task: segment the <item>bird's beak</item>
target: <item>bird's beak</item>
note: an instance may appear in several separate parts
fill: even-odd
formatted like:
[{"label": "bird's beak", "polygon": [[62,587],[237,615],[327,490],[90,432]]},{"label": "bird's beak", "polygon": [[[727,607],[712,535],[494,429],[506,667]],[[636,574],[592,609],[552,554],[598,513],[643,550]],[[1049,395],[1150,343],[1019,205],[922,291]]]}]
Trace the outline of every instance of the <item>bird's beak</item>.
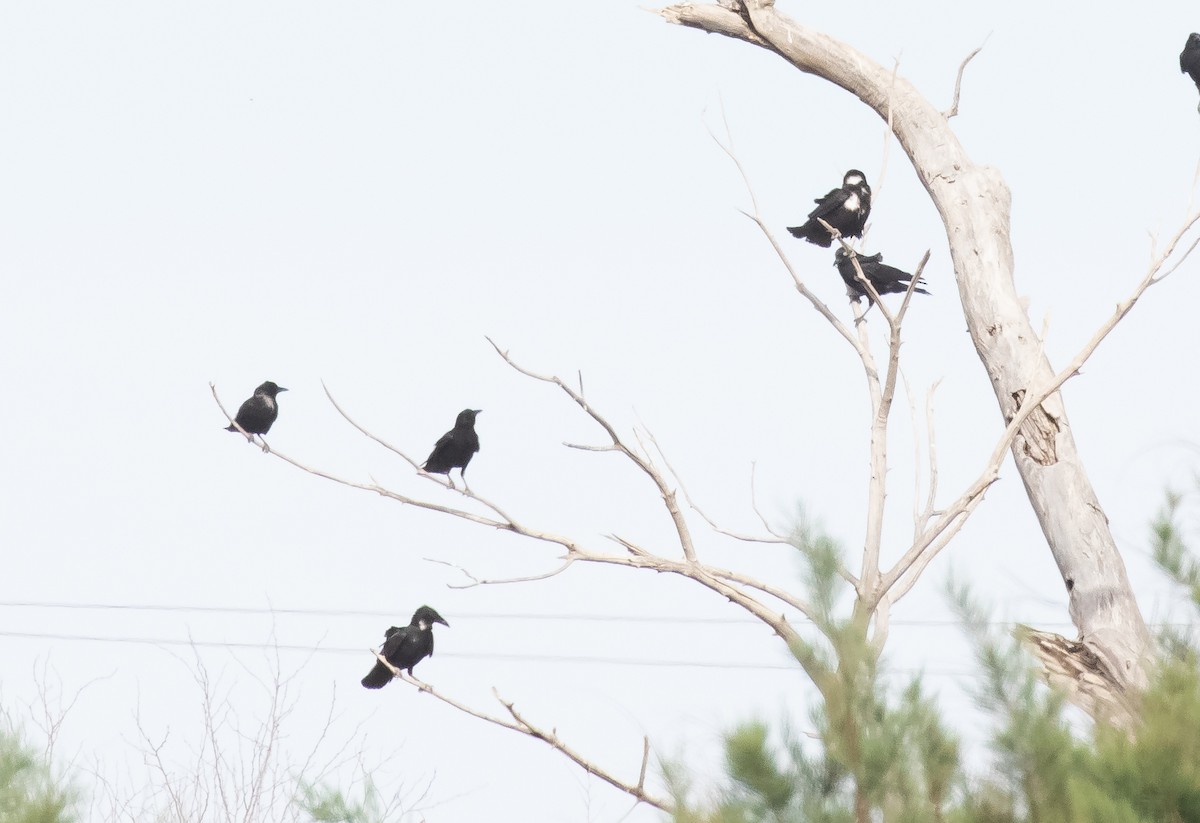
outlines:
[{"label": "bird's beak", "polygon": [[473,413],[477,415],[478,414],[482,412],[482,410],[473,410]]},{"label": "bird's beak", "polygon": [[283,392],[288,391],[288,389],[283,387],[280,387],[276,390],[279,392]]},{"label": "bird's beak", "polygon": [[448,628],[450,627],[450,624],[444,619],[440,617],[435,618],[435,622],[440,623]]}]

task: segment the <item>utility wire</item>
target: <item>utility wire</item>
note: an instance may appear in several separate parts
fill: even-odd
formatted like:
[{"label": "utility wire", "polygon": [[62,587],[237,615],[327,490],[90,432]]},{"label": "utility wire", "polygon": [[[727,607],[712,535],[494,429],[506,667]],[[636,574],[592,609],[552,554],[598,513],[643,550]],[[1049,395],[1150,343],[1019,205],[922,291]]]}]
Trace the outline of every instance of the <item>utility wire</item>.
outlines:
[{"label": "utility wire", "polygon": [[[587,664],[663,668],[692,668],[783,671],[799,673],[799,666],[781,663],[728,662],[649,659],[571,655],[545,655],[522,653],[439,652],[437,657],[470,660],[495,660],[547,664]],[[124,637],[9,631],[0,631],[0,637],[111,643],[127,643],[160,646],[184,646],[201,648],[250,649],[320,654],[368,655],[367,649],[359,648],[237,641],[210,641],[174,638]],[[970,670],[909,668],[905,669],[888,669],[891,674],[923,674],[933,676],[967,676],[973,674]]]},{"label": "utility wire", "polygon": [[[748,662],[725,663],[716,661],[692,661],[568,655],[544,655],[525,653],[500,653],[438,652],[438,658],[454,658],[472,660],[497,660],[554,664],[569,663],[655,667],[722,668],[798,671],[797,667],[784,664],[763,664]],[[0,637],[96,642],[129,643],[162,646],[188,646],[192,647],[273,650],[297,652],[368,655],[367,648],[358,648],[275,643],[234,641],[210,641],[186,639],[125,636],[107,636],[11,631],[0,631]]]},{"label": "utility wire", "polygon": [[[334,609],[214,606],[187,604],[135,604],[40,601],[0,601],[0,608],[21,608],[89,610],[177,612],[225,614],[319,616],[332,617],[376,617],[390,619],[397,618],[398,612],[355,609]],[[657,615],[634,615],[571,613],[476,613],[455,613],[455,620],[527,620],[552,621],[619,622],[712,625],[755,625],[760,622],[753,618],[733,618]],[[932,627],[961,626],[960,622],[953,619],[902,619],[889,621],[892,626]],[[1074,625],[1067,621],[1057,622],[1030,621],[1047,628],[1068,628]],[[989,625],[1009,626],[1021,621],[989,621]],[[1159,623],[1154,626],[1186,626],[1191,624],[1185,623]],[[797,616],[791,622],[811,624],[809,620]]]}]

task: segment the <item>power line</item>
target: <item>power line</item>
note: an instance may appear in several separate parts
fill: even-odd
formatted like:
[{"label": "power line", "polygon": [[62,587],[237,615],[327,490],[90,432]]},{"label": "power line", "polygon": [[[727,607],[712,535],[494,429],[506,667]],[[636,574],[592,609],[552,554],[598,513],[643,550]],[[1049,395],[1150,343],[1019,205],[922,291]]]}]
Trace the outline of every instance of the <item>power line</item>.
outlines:
[{"label": "power line", "polygon": [[[572,655],[543,655],[527,653],[498,653],[438,652],[438,657],[472,660],[494,660],[550,664],[568,663],[673,668],[677,667],[798,671],[797,666],[782,664],[767,664],[748,662],[691,661]],[[172,638],[132,637],[9,631],[0,631],[0,637],[112,643],[128,643],[161,646],[181,646],[213,648],[271,650],[294,652],[367,655],[365,648],[311,646],[292,644],[234,641],[212,641]]]},{"label": "power line", "polygon": [[[326,617],[373,617],[393,619],[399,614],[393,611],[377,611],[358,609],[336,609],[212,606],[192,604],[132,604],[53,601],[1,601],[0,608],[27,608],[81,610],[180,612],[226,614],[319,616]],[[526,620],[604,622],[619,622],[709,625],[757,625],[760,621],[747,617],[725,618],[719,617],[569,613],[505,613],[478,612],[456,614],[455,619],[476,620]],[[891,626],[920,627],[962,626],[959,621],[951,619],[900,619],[888,621]],[[1029,621],[1046,628],[1070,628],[1073,624],[1067,621],[1049,622]],[[1023,621],[988,621],[988,625],[1009,626]],[[1192,624],[1186,623],[1158,623],[1153,626],[1187,626]],[[806,619],[798,617],[793,619],[793,623],[812,623]]]},{"label": "power line", "polygon": [[[214,613],[268,615],[331,616],[359,616],[393,619],[400,613],[393,611],[377,611],[357,609],[336,609],[249,607],[164,604],[79,603],[46,601],[2,601],[0,607],[62,609]],[[569,620],[603,622],[645,622],[719,624],[754,624],[759,622],[752,618],[721,618],[656,615],[641,616],[633,615],[543,613],[494,613],[478,612],[466,614],[458,613],[455,619],[526,620]]]},{"label": "power line", "polygon": [[[661,668],[687,668],[800,672],[799,664],[672,660],[572,655],[544,655],[525,653],[496,653],[444,652],[438,651],[437,657],[470,660],[491,660],[540,664],[581,664]],[[309,646],[305,645],[238,641],[210,641],[174,638],[127,637],[8,631],[0,631],[0,637],[110,643],[127,643],[160,646],[263,650],[319,654],[368,655],[365,648]],[[940,676],[970,676],[978,673],[964,669],[891,668],[889,674]]]}]

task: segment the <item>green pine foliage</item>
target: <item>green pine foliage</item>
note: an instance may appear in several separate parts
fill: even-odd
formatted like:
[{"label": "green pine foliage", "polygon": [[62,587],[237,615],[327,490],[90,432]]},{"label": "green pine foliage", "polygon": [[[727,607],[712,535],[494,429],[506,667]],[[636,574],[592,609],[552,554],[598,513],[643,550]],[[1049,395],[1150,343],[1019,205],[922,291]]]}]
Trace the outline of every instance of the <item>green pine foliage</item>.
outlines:
[{"label": "green pine foliage", "polygon": [[72,811],[76,793],[70,786],[55,780],[46,764],[24,741],[18,731],[5,721],[0,727],[0,823],[72,823],[77,819]]},{"label": "green pine foliage", "polygon": [[386,812],[379,793],[369,776],[364,783],[362,799],[357,801],[347,798],[341,791],[326,785],[316,786],[302,785],[297,803],[313,823],[386,823]]},{"label": "green pine foliage", "polygon": [[[993,723],[982,767],[967,768],[959,740],[918,677],[901,683],[886,676],[886,666],[869,640],[865,617],[838,617],[838,606],[846,603],[837,574],[837,548],[829,539],[801,529],[795,543],[805,561],[805,577],[820,637],[791,649],[817,689],[810,727],[803,735],[756,719],[733,730],[725,737],[725,780],[706,795],[682,778],[679,763],[663,769],[677,804],[676,823],[1127,823],[1200,823],[1200,651],[1190,632],[1173,632],[1162,636],[1162,660],[1140,706],[1140,722],[1134,733],[1092,723],[1042,683],[1016,637],[994,632],[986,612],[962,585],[950,584],[950,597],[973,645],[979,672],[972,697]],[[1200,607],[1200,563],[1188,548],[1181,522],[1181,497],[1172,494],[1152,526],[1154,555],[1162,569],[1188,593],[1193,625]]]}]

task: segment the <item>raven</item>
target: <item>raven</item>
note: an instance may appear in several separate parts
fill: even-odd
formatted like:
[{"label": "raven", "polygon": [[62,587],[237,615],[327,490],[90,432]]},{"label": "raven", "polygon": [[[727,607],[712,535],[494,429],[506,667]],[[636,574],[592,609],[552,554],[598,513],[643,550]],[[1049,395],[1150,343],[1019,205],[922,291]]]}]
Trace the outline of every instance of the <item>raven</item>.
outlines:
[{"label": "raven", "polygon": [[813,201],[818,205],[808,216],[807,222],[797,227],[788,227],[788,231],[793,235],[825,248],[831,247],[833,236],[818,220],[823,220],[838,231],[841,237],[861,237],[871,206],[871,190],[862,172],[852,168],[845,174],[842,187],[831,191],[822,198]]},{"label": "raven", "polygon": [[[424,658],[432,655],[434,646],[431,624],[439,623],[450,626],[432,607],[424,606],[417,609],[407,627],[390,627],[385,633],[385,641],[380,654],[397,669],[406,669],[409,675],[413,675],[413,667]],[[380,689],[391,681],[395,675],[381,662],[377,661],[374,667],[361,681],[362,686],[369,689]]]},{"label": "raven", "polygon": [[[1191,33],[1180,56],[1180,64],[1181,72],[1189,75],[1200,91],[1200,33]],[[1200,110],[1200,104],[1197,109]]]},{"label": "raven", "polygon": [[[256,388],[252,397],[242,403],[235,417],[236,423],[248,434],[266,435],[278,416],[277,394],[287,390],[270,381],[266,381]],[[232,424],[226,427],[226,431],[237,431],[237,427]]]},{"label": "raven", "polygon": [[[899,269],[882,263],[882,254],[869,255],[855,254],[863,274],[880,295],[890,293],[903,293],[907,291],[912,275]],[[856,269],[849,253],[843,248],[838,248],[835,254],[835,264],[854,301],[858,302],[863,295],[873,302],[865,286],[858,278]],[[912,291],[923,294],[930,293],[917,285]]]},{"label": "raven", "polygon": [[465,409],[459,413],[453,429],[442,436],[436,443],[431,453],[422,468],[425,472],[446,474],[448,479],[452,468],[458,467],[465,484],[465,469],[475,453],[480,450],[479,438],[474,429],[475,418],[482,410]]}]

